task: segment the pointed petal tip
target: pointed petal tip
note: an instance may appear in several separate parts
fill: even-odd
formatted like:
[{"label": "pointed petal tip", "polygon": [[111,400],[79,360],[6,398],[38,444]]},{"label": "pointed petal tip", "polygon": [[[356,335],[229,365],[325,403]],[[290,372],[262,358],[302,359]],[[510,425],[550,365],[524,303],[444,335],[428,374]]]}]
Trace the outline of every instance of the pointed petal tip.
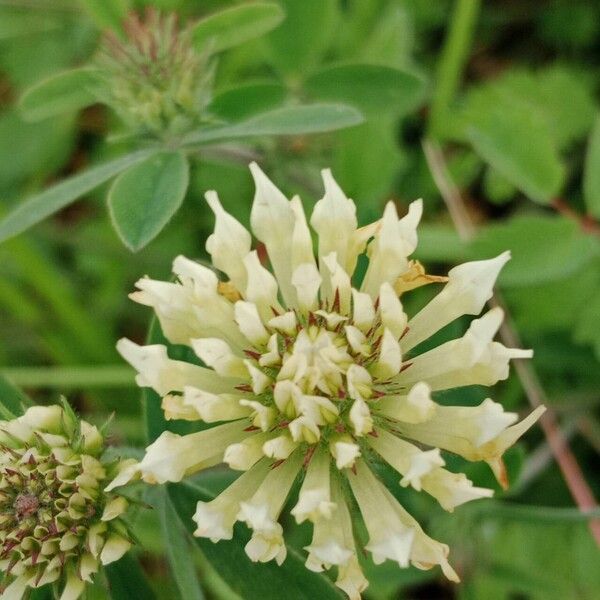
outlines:
[{"label": "pointed petal tip", "polygon": [[140,346],[131,340],[127,338],[123,337],[118,340],[116,344],[116,348],[119,353],[124,358],[130,355],[131,351],[136,349],[140,347]]},{"label": "pointed petal tip", "polygon": [[205,192],[204,196],[208,204],[215,214],[217,211],[222,209],[222,206],[219,200],[218,193],[214,190],[209,190]]}]

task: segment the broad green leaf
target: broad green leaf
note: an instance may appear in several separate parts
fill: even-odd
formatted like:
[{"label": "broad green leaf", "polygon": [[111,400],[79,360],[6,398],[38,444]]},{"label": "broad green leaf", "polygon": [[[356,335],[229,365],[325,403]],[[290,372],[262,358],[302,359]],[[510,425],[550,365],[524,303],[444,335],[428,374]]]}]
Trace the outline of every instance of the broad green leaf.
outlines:
[{"label": "broad green leaf", "polygon": [[[575,339],[583,343],[591,340],[578,337],[576,325],[594,305],[594,299],[600,288],[600,271],[596,262],[592,261],[583,265],[571,275],[543,283],[505,289],[506,300],[511,308],[517,328],[527,339],[539,338],[540,334],[563,332],[574,335]],[[597,332],[592,329],[587,332],[588,336],[592,336]]]},{"label": "broad green leaf", "polygon": [[204,600],[204,595],[200,586],[193,559],[193,550],[189,534],[183,526],[173,506],[165,488],[159,490],[158,508],[162,535],[171,572],[181,596],[182,600]]},{"label": "broad green leaf", "polygon": [[305,83],[305,89],[314,99],[339,101],[355,105],[366,112],[400,114],[405,114],[416,108],[424,98],[425,84],[423,78],[409,71],[381,65],[359,64],[346,64],[323,68],[309,77]]},{"label": "broad green leaf", "polygon": [[275,83],[248,84],[227,90],[216,95],[208,107],[208,111],[225,120],[234,122],[252,115],[270,110],[282,104],[286,96],[286,90],[282,85]]},{"label": "broad green leaf", "polygon": [[414,256],[417,259],[426,262],[437,262],[449,264],[455,264],[469,260],[468,244],[461,239],[453,226],[442,224],[425,222],[419,226],[418,235],[419,240]]},{"label": "broad green leaf", "polygon": [[501,223],[497,223],[482,228],[472,246],[472,256],[489,257],[496,255],[505,250],[511,250],[512,258],[502,271],[499,280],[502,285],[510,287],[529,286],[567,278],[582,268],[600,253],[600,244],[590,236],[583,233],[574,221],[559,216],[539,215],[522,215]]},{"label": "broad green leaf", "polygon": [[271,30],[281,23],[284,17],[284,13],[278,4],[270,2],[248,3],[227,9],[207,17],[198,22],[192,29],[192,37],[194,46],[200,51],[208,50],[214,53],[224,50],[260,36]]},{"label": "broad green leaf", "polygon": [[[76,123],[73,115],[61,115],[54,119],[36,123],[29,123],[22,119],[15,107],[0,113],[0,157],[6,158],[0,162],[0,195],[27,182],[43,181],[45,177],[61,169],[69,160],[75,143]],[[8,207],[4,205],[3,215]],[[10,160],[5,159],[10,156]]]},{"label": "broad green leaf", "polygon": [[[416,41],[414,31],[415,27],[408,7],[393,2],[382,10],[378,5],[376,8],[375,15],[377,19],[369,36],[360,52],[361,59],[372,64],[382,64],[402,68],[412,64],[412,56]],[[364,37],[364,18],[355,19],[355,26],[359,39],[359,45]],[[349,49],[349,55],[356,51],[355,45]]]},{"label": "broad green leaf", "polygon": [[585,202],[589,213],[595,217],[600,219],[600,114],[596,119],[596,121],[589,139],[585,163],[584,178],[583,185]]},{"label": "broad green leaf", "polygon": [[31,400],[20,390],[0,374],[0,419],[7,419],[10,415],[14,416],[18,416],[22,414],[24,408],[32,404]]},{"label": "broad green leaf", "polygon": [[593,79],[587,84],[583,72],[561,65],[555,65],[537,72],[532,86],[525,90],[523,96],[529,94],[529,99],[535,106],[535,110],[541,110],[546,116],[551,132],[560,148],[567,147],[573,141],[585,138],[593,124],[596,110],[594,95]]},{"label": "broad green leaf", "polygon": [[42,14],[35,14],[31,11],[20,13],[13,10],[11,11],[9,7],[4,7],[0,6],[0,41],[7,40],[21,36],[29,36],[33,33],[43,32],[58,28],[60,26],[57,20]]},{"label": "broad green leaf", "polygon": [[582,308],[577,321],[574,333],[574,339],[581,343],[589,343],[593,348],[596,356],[600,361],[600,287],[596,287],[594,293],[590,296],[589,300]]},{"label": "broad green leaf", "polygon": [[[248,532],[239,525],[235,527],[233,540],[223,540],[215,544],[204,538],[194,538],[208,560],[226,583],[245,600],[281,600],[283,594],[286,600],[341,600],[342,595],[325,575],[307,570],[304,564],[304,557],[296,550],[288,546],[288,556],[280,567],[273,561],[266,563],[253,563],[243,549],[249,538]],[[192,532],[196,528],[192,519],[198,500],[209,501],[215,496],[212,491],[190,483],[184,483],[169,487],[169,494],[176,510],[185,526]]]},{"label": "broad green leaf", "polygon": [[492,167],[488,166],[486,169],[483,180],[483,187],[486,198],[495,204],[501,205],[509,202],[515,195],[517,191],[514,185],[510,182],[502,175]]},{"label": "broad green leaf", "polygon": [[[166,429],[182,435],[208,427],[205,423],[174,420],[166,421],[161,405],[161,398],[152,388],[142,388],[142,402],[144,415],[146,439],[148,443],[153,442]],[[157,319],[153,317],[147,335],[147,344],[161,344],[167,346],[169,356],[174,359],[192,363],[199,362],[192,349],[182,345],[172,346],[164,336]]]},{"label": "broad green leaf", "polygon": [[396,142],[395,127],[390,117],[377,119],[373,118],[357,127],[341,131],[337,135],[338,142],[335,146],[335,155],[332,167],[334,175],[347,195],[356,200],[359,222],[366,223],[380,219],[383,199],[390,197],[394,183],[394,177],[403,161],[404,157],[401,153]]},{"label": "broad green leaf", "polygon": [[546,205],[559,193],[563,183],[565,173],[557,152],[556,146],[544,120],[537,113],[522,110],[518,106],[491,95],[484,108],[470,113],[466,131],[467,137],[478,154],[509,181],[532,199]]},{"label": "broad green leaf", "polygon": [[305,105],[284,107],[254,116],[244,121],[234,124],[206,127],[190,134],[185,139],[186,144],[197,144],[210,143],[222,140],[269,135],[294,135],[327,132],[357,125],[364,120],[360,112],[354,108],[339,104],[311,104]]},{"label": "broad green leaf", "polygon": [[149,584],[145,575],[136,558],[129,552],[119,560],[106,566],[105,572],[109,588],[109,595],[112,600],[131,600],[134,598],[142,598],[145,600],[154,600],[156,596]]},{"label": "broad green leaf", "polygon": [[322,58],[330,44],[335,25],[335,20],[337,9],[335,0],[279,0],[286,14],[284,22],[266,38],[268,52],[270,60],[277,70],[290,79],[294,80],[310,71]]},{"label": "broad green leaf", "polygon": [[184,154],[180,152],[161,152],[130,168],[119,175],[112,185],[108,195],[108,203],[112,222],[124,244],[132,251],[138,251],[150,242],[165,226],[181,205],[187,189],[189,180],[189,164]]},{"label": "broad green leaf", "polygon": [[31,197],[20,204],[10,213],[0,221],[0,243],[17,235],[68,205],[129,167],[147,158],[155,152],[155,150],[140,150],[94,167],[70,178]]},{"label": "broad green leaf", "polygon": [[518,68],[508,70],[499,77],[472,88],[466,95],[465,104],[468,111],[485,111],[491,104],[498,103],[507,109],[509,115],[516,111],[536,115],[537,119],[544,122],[557,148],[562,149],[568,148],[574,141],[584,138],[593,124],[595,113],[595,102],[593,94],[593,80],[587,81],[583,72],[563,65],[556,65],[534,72]]},{"label": "broad green leaf", "polygon": [[67,112],[76,111],[97,101],[97,97],[93,88],[98,85],[97,70],[90,68],[78,68],[56,74],[40,82],[27,90],[22,97],[19,105],[20,111],[24,118],[29,121],[38,121]]},{"label": "broad green leaf", "polygon": [[121,31],[123,21],[131,9],[131,4],[129,0],[80,0],[82,5],[95,22],[100,29],[110,28],[116,31]]}]

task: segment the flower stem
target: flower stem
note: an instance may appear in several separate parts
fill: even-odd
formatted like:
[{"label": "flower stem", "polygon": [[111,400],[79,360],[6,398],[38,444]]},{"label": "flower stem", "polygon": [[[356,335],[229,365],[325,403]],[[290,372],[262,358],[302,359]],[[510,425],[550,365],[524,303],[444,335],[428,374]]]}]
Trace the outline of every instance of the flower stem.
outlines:
[{"label": "flower stem", "polygon": [[94,388],[131,387],[135,385],[134,374],[130,366],[120,365],[109,365],[105,366],[37,367],[20,367],[4,368],[0,370],[0,374],[15,385],[30,388]]},{"label": "flower stem", "polygon": [[433,96],[428,127],[430,136],[437,139],[441,138],[449,107],[455,96],[469,53],[476,21],[478,16],[481,4],[480,0],[457,0],[451,18],[446,38],[442,49]]}]

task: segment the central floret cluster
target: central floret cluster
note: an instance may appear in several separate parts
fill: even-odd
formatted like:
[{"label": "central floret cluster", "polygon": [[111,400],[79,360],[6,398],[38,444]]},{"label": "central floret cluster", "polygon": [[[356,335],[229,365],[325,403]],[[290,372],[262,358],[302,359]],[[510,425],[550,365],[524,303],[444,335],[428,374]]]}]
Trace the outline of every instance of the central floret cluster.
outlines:
[{"label": "central floret cluster", "polygon": [[[509,359],[531,357],[531,351],[509,349],[493,340],[504,316],[498,308],[473,321],[464,336],[419,354],[418,346],[460,315],[478,315],[491,295],[493,284],[509,254],[454,267],[446,278],[427,275],[420,264],[407,258],[415,250],[422,203],[413,201],[405,217],[399,218],[394,204],[389,202],[380,221],[358,229],[354,203],[344,195],[329,172],[324,170],[325,196],[316,204],[309,223],[318,235],[317,254],[299,197],[288,201],[255,164],[251,166],[257,189],[251,216],[252,229],[261,244],[253,251],[250,233],[223,209],[214,191],[206,197],[216,216],[215,232],[206,243],[214,267],[225,275],[221,280],[212,269],[180,256],[174,260],[175,283],[141,279],[131,298],[154,309],[169,343],[191,347],[194,357],[188,361],[171,360],[164,345],[139,346],[128,340],[120,340],[118,350],[138,370],[138,383],[160,393],[166,418],[219,424],[182,437],[166,430],[147,450],[144,459],[128,476],[137,474],[150,483],[172,482],[221,462],[244,473],[212,502],[199,502],[194,518],[198,526],[196,534],[216,541],[231,538],[235,521],[244,521],[253,532],[245,550],[253,560],[282,562],[287,554],[279,517],[298,477],[303,481],[292,513],[299,523],[309,519],[315,527],[305,566],[316,571],[337,567],[337,585],[356,599],[367,584],[360,567],[350,509],[354,495],[369,536],[366,546],[376,564],[388,560],[425,569],[439,564],[448,578],[458,580],[447,560],[448,547],[428,536],[372,471],[374,463],[384,461],[400,474],[400,485],[429,493],[448,511],[472,499],[490,496],[493,491],[475,487],[465,475],[447,470],[440,450],[489,463],[501,483],[507,483],[501,455],[536,421],[543,408],[514,425],[518,417],[490,399],[475,407],[443,406],[433,400],[432,392],[468,385],[492,385],[508,376]],[[409,319],[400,298],[411,289],[433,283],[446,283],[432,301]],[[368,267],[357,269],[359,256],[366,252]]]}]

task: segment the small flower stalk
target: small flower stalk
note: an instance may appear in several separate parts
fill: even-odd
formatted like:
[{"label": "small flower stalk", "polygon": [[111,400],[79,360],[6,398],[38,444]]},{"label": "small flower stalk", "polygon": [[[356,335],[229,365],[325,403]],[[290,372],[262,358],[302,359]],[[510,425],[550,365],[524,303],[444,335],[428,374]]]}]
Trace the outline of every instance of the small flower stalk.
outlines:
[{"label": "small flower stalk", "polygon": [[6,600],[20,600],[28,589],[54,582],[62,592],[61,599],[70,600],[78,598],[100,567],[119,559],[132,545],[123,517],[129,502],[116,492],[107,493],[103,490],[121,470],[129,465],[126,461],[107,461],[103,459],[104,438],[96,427],[77,419],[67,404],[44,407],[38,406],[30,408],[20,417],[0,423],[0,568],[3,573],[0,594]]},{"label": "small flower stalk", "polygon": [[[316,572],[336,568],[336,584],[355,600],[368,585],[359,562],[365,549],[377,565],[389,559],[403,568],[412,565],[423,570],[439,565],[448,579],[459,581],[448,559],[449,547],[429,537],[397,499],[405,487],[430,495],[448,512],[468,501],[491,496],[493,490],[476,487],[464,474],[447,470],[442,450],[472,461],[486,461],[502,485],[508,485],[501,455],[536,422],[544,409],[536,409],[522,421],[489,398],[475,407],[444,406],[435,401],[435,392],[468,385],[492,385],[508,377],[510,359],[531,357],[532,351],[507,348],[494,340],[504,315],[497,307],[476,318],[462,337],[423,352],[420,344],[462,315],[479,316],[509,255],[458,265],[445,277],[428,275],[419,263],[409,258],[417,245],[422,202],[414,201],[401,219],[393,203],[388,203],[380,220],[359,229],[354,202],[346,197],[328,170],[323,171],[325,194],[309,217],[316,245],[299,197],[288,200],[255,164],[250,165],[256,188],[250,221],[260,246],[253,250],[251,234],[222,207],[215,191],[205,195],[216,217],[215,230],[206,243],[215,270],[180,256],[174,260],[175,283],[141,278],[132,299],[153,308],[170,343],[190,346],[198,362],[172,360],[163,345],[140,346],[123,338],[117,348],[138,373],[137,383],[160,394],[166,418],[215,424],[209,429],[183,436],[166,431],[146,449],[145,458],[119,481],[138,476],[150,483],[174,482],[223,461],[242,475],[211,502],[197,502],[195,535],[215,541],[232,538],[234,523],[243,521],[253,533],[245,551],[252,560],[284,562],[287,551],[279,518],[297,480],[301,482],[292,513],[298,523],[312,522],[313,538],[307,549],[306,567]],[[418,286],[442,284],[441,290],[416,314],[408,316],[403,307],[403,296]],[[373,464],[385,461],[398,475],[398,485],[393,494],[376,475]],[[369,536],[363,550],[357,543],[350,508],[356,503]],[[368,264],[361,279],[355,273],[359,257],[365,253]]]}]

